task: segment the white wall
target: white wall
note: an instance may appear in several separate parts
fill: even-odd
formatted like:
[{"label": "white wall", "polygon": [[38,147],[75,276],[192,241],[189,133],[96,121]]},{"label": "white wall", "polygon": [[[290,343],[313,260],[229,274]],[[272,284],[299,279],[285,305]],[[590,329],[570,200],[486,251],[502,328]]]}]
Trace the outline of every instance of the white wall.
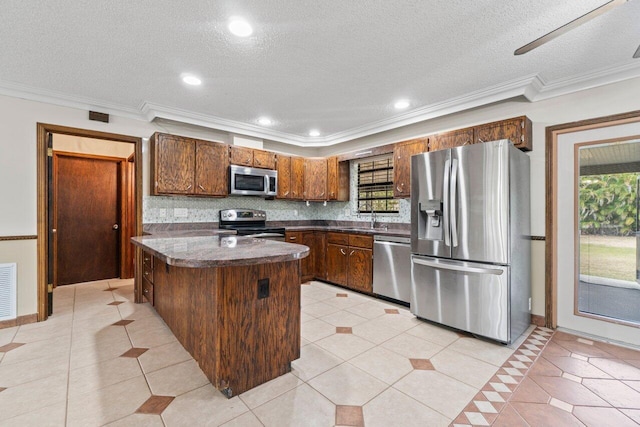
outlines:
[{"label": "white wall", "polygon": [[[36,124],[39,122],[148,138],[155,130],[226,142],[230,142],[230,136],[224,132],[165,122],[151,123],[112,115],[110,123],[89,121],[87,111],[30,101],[4,96],[0,96],[0,158],[0,197],[2,201],[0,212],[0,236],[36,235]],[[328,155],[381,145],[414,137],[526,114],[533,122],[533,151],[529,153],[531,161],[532,197],[532,234],[543,236],[545,231],[544,150],[545,126],[636,110],[640,110],[640,78],[531,104],[523,100],[514,100],[412,125],[342,144],[321,149],[308,149],[309,155]],[[543,251],[539,250],[540,242],[534,242],[533,261],[534,274],[533,293],[533,313],[544,314]],[[6,242],[0,254],[0,262],[19,262],[35,267],[35,252],[31,246],[16,242]],[[35,274],[22,275],[18,280],[19,315],[35,313]],[[148,152],[144,151],[145,193],[148,196]],[[265,142],[265,148],[277,147],[283,149],[282,144]],[[291,153],[304,154],[300,148],[292,147]]]}]

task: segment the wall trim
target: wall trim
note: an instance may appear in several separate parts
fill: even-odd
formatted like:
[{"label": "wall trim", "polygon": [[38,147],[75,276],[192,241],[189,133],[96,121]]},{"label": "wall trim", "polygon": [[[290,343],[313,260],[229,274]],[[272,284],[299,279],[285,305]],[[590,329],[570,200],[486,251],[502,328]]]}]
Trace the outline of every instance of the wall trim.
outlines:
[{"label": "wall trim", "polygon": [[0,236],[0,241],[8,241],[27,240],[32,240],[37,239],[38,235],[19,235],[15,236]]},{"label": "wall trim", "polygon": [[19,316],[15,319],[0,321],[0,329],[10,328],[27,324],[34,323],[38,321],[38,314],[36,313],[31,314]]}]

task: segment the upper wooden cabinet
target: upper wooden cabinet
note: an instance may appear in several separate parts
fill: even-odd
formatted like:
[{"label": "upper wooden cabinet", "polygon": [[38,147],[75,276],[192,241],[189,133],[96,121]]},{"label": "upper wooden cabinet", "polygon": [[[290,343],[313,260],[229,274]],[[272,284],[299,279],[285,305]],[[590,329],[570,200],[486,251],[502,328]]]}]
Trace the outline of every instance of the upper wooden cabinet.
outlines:
[{"label": "upper wooden cabinet", "polygon": [[532,121],[525,116],[522,116],[482,125],[474,127],[474,142],[478,143],[504,139],[508,139],[518,148],[524,151],[531,151],[532,147]]},{"label": "upper wooden cabinet", "polygon": [[224,144],[206,141],[196,140],[195,173],[195,194],[199,195],[214,196],[226,196],[228,192],[228,155],[227,146]]},{"label": "upper wooden cabinet", "polygon": [[155,133],[150,140],[151,166],[151,195],[174,194],[193,195],[223,197],[227,195],[228,189],[228,162],[227,145],[208,141],[199,140],[161,133]]},{"label": "upper wooden cabinet", "polygon": [[466,128],[429,136],[429,151],[433,151],[467,145],[474,143],[474,128]]},{"label": "upper wooden cabinet", "polygon": [[325,158],[304,158],[304,183],[303,200],[327,200],[327,162]]},{"label": "upper wooden cabinet", "polygon": [[267,169],[276,169],[276,157],[275,153],[263,150],[254,149],[241,146],[232,145],[230,148],[230,164]]},{"label": "upper wooden cabinet", "polygon": [[428,151],[428,138],[420,138],[398,143],[394,146],[394,198],[405,198],[410,197],[411,158],[410,156]]},{"label": "upper wooden cabinet", "polygon": [[291,157],[291,194],[289,198],[295,200],[303,200],[304,184],[304,173],[305,159],[301,157]]},{"label": "upper wooden cabinet", "polygon": [[253,149],[253,167],[259,168],[270,169],[276,169],[276,154],[273,152]]},{"label": "upper wooden cabinet", "polygon": [[327,158],[327,200],[348,201],[350,196],[349,192],[350,188],[349,172],[349,162],[345,161],[339,162],[337,156]]},{"label": "upper wooden cabinet", "polygon": [[253,166],[253,149],[241,146],[230,145],[230,163],[236,165],[246,166],[251,167]]},{"label": "upper wooden cabinet", "polygon": [[291,192],[291,157],[289,156],[278,154],[276,161],[276,168],[278,176],[277,179],[277,199],[286,199],[290,198]]}]

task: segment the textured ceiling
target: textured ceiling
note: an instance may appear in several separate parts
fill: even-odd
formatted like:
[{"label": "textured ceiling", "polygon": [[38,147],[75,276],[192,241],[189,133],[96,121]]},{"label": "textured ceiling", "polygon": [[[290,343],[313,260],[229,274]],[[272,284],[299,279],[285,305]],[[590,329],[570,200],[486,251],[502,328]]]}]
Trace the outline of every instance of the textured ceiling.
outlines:
[{"label": "textured ceiling", "polygon": [[[513,50],[606,2],[602,0],[393,0],[309,0],[215,1],[119,0],[82,2],[75,0],[3,0],[0,4],[0,93],[147,119],[164,118],[300,145],[327,145],[495,101],[523,95],[531,101],[640,75],[640,59],[631,59],[640,42],[640,0],[632,0],[523,56],[513,56]],[[254,26],[254,34],[242,40],[226,31],[230,16],[243,15]],[[202,77],[203,85],[187,88],[179,78],[185,71]],[[400,113],[391,106],[399,97],[411,100],[411,107]],[[259,116],[268,116],[275,122],[269,127],[256,124]],[[312,127],[322,134],[316,138],[306,136]]]}]

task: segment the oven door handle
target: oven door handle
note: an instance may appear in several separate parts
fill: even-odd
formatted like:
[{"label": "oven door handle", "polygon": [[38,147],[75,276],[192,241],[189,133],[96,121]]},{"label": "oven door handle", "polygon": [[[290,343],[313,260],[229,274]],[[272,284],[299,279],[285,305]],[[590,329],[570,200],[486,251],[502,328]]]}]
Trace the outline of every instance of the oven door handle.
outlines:
[{"label": "oven door handle", "polygon": [[276,237],[280,237],[284,238],[285,237],[283,234],[279,233],[275,233],[265,232],[266,233],[261,233],[248,235],[245,237],[261,238]]}]

